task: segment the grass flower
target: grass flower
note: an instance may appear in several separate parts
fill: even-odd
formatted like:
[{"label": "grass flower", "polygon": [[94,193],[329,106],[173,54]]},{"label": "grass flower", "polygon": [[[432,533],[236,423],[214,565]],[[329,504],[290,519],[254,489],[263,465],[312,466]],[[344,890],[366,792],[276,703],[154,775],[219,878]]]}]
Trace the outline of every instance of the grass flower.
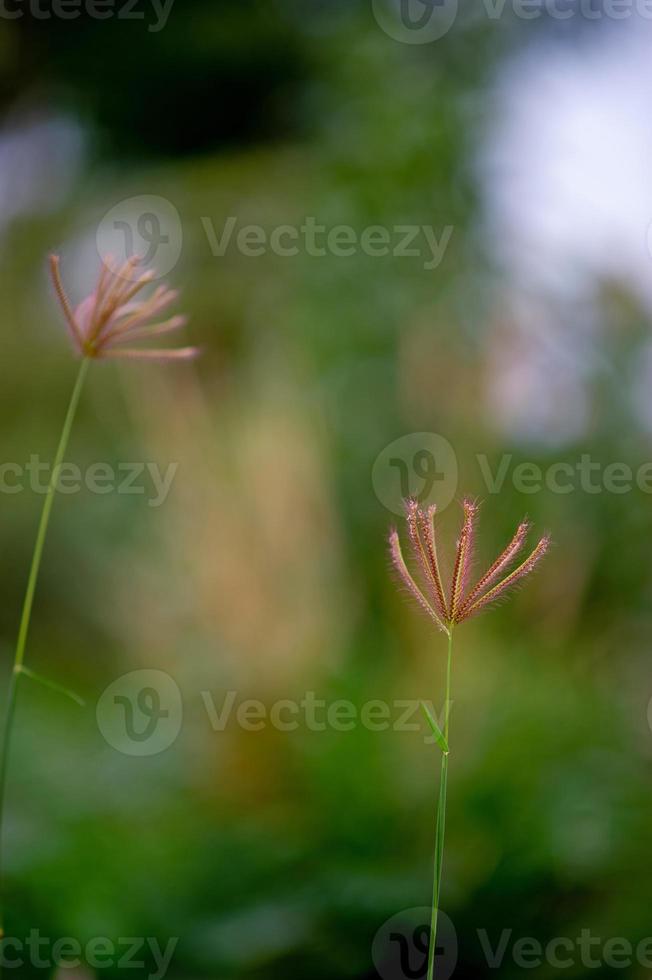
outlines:
[{"label": "grass flower", "polygon": [[[4,721],[2,746],[0,752],[0,868],[2,855],[4,805],[9,756],[19,679],[23,677],[38,681],[50,688],[80,701],[73,693],[28,669],[24,663],[26,645],[39,572],[55,493],[88,368],[93,360],[103,358],[129,358],[161,361],[190,359],[199,352],[193,346],[176,349],[143,349],[124,346],[175,331],[185,324],[185,317],[177,315],[161,321],[160,316],[177,296],[176,292],[159,285],[148,298],[136,298],[155,276],[151,270],[137,271],[140,261],[135,256],[117,268],[109,260],[104,264],[94,291],[74,309],[67,296],[60,277],[58,256],[50,256],[50,267],[54,287],[66,320],[74,347],[82,359],[74,386],[55,456],[47,492],[45,496],[29,572],[19,629]],[[0,940],[3,936],[4,880],[0,870]]]},{"label": "grass flower", "polygon": [[448,650],[443,728],[426,707],[422,706],[428,723],[442,752],[439,795],[436,824],[433,894],[427,978],[433,980],[438,911],[440,900],[445,825],[449,743],[449,728],[453,629],[457,625],[473,617],[501,599],[535,569],[548,549],[550,541],[548,534],[543,536],[530,554],[521,559],[530,525],[522,520],[508,545],[474,585],[470,585],[479,505],[467,498],[463,502],[463,518],[449,587],[445,588],[440,567],[435,524],[436,506],[421,509],[415,500],[408,500],[406,506],[407,532],[414,565],[418,571],[416,580],[404,560],[398,531],[391,529],[389,541],[392,563],[405,587],[421,609],[448,638]]},{"label": "grass flower", "polygon": [[53,284],[67,323],[73,345],[80,356],[88,358],[122,358],[156,360],[175,360],[193,358],[199,351],[194,347],[159,349],[126,347],[134,342],[146,341],[182,328],[186,323],[186,316],[177,315],[161,320],[160,316],[177,297],[178,293],[162,285],[157,287],[149,297],[137,299],[138,295],[156,276],[152,269],[137,271],[141,261],[137,256],[130,257],[122,266],[114,266],[111,256],[105,259],[94,291],[75,308],[70,303],[61,279],[59,257],[53,254],[50,258],[50,268]]},{"label": "grass flower", "polygon": [[420,569],[423,585],[419,586],[408,569],[403,557],[398,532],[394,528],[390,533],[390,548],[393,565],[410,593],[439,629],[448,634],[454,625],[467,620],[498,600],[533,571],[548,549],[549,537],[545,535],[527,558],[509,573],[509,570],[523,549],[530,526],[529,521],[521,521],[510,543],[473,587],[469,588],[470,571],[473,563],[475,534],[479,506],[468,498],[463,503],[463,522],[457,546],[451,583],[446,595],[441,575],[436,542],[435,516],[436,510],[434,505],[423,511],[414,499],[407,502],[407,523],[410,545],[415,564]]}]

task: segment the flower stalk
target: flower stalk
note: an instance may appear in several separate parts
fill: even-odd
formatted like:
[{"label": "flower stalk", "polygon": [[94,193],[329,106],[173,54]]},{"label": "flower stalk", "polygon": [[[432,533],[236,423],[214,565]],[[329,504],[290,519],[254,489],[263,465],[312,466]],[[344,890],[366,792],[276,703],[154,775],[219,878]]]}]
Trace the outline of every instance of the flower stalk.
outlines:
[{"label": "flower stalk", "polygon": [[443,732],[424,706],[424,713],[442,753],[436,823],[432,905],[427,980],[434,980],[437,924],[440,905],[446,817],[447,786],[450,748],[449,733],[451,701],[451,676],[454,627],[481,612],[504,595],[535,569],[549,547],[549,535],[544,535],[529,556],[513,567],[525,543],[529,527],[528,521],[521,522],[512,540],[474,586],[469,587],[470,572],[473,562],[478,505],[468,498],[463,501],[463,521],[457,545],[448,597],[443,585],[438,554],[435,523],[435,506],[422,510],[415,499],[406,503],[408,537],[419,580],[414,578],[403,557],[398,531],[392,529],[389,540],[392,563],[407,591],[440,631],[446,634],[448,643]]},{"label": "flower stalk", "polygon": [[[441,763],[439,795],[436,819],[434,868],[430,939],[428,953],[428,965],[427,980],[433,980],[434,976],[436,941],[437,927],[441,888],[444,848],[448,769],[450,748],[442,754]],[[448,637],[448,645],[444,715],[444,738],[447,746],[450,747],[449,736],[450,710],[451,704],[451,675],[453,640],[453,631],[451,627]]]},{"label": "flower stalk", "polygon": [[38,526],[23,605],[6,705],[0,754],[0,941],[4,936],[6,885],[4,875],[4,820],[8,769],[20,677],[27,677],[82,704],[81,699],[64,687],[37,674],[25,666],[24,660],[38,578],[53,505],[61,470],[90,362],[97,359],[118,358],[165,362],[193,359],[199,351],[194,347],[172,348],[131,347],[133,342],[147,341],[177,331],[186,324],[186,316],[178,315],[161,320],[161,316],[178,294],[160,284],[150,296],[142,297],[142,291],[157,277],[152,269],[140,270],[141,260],[134,255],[118,266],[110,257],[104,261],[94,290],[74,308],[61,281],[59,256],[51,255],[50,270],[53,286],[65,320],[73,347],[80,360],[78,372],[63,425]]},{"label": "flower stalk", "polygon": [[9,757],[18,689],[19,678],[30,674],[24,666],[25,652],[36,588],[53,504],[60,472],[64,459],[90,361],[84,358],[81,362],[69,404],[54,461],[46,495],[44,500],[32,557],[20,623],[6,705],[0,759],[0,938],[4,936],[5,889],[3,856],[5,800]]}]

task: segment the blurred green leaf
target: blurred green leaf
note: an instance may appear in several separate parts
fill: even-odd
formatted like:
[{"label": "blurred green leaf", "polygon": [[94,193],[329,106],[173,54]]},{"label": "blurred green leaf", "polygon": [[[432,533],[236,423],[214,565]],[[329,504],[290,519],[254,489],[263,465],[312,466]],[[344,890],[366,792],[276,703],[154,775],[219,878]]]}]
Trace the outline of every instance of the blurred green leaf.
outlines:
[{"label": "blurred green leaf", "polygon": [[444,754],[448,754],[449,748],[447,741],[443,733],[439,727],[434,717],[424,702],[421,702],[421,706],[427,722],[439,746]]}]

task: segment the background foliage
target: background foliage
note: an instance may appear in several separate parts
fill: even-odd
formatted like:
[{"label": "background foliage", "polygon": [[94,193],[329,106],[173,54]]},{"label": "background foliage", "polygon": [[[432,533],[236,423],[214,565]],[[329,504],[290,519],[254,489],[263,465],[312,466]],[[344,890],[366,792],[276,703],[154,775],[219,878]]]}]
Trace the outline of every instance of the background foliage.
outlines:
[{"label": "background foliage", "polygon": [[[605,275],[574,315],[602,323],[589,345],[561,342],[589,401],[587,423],[567,439],[547,438],[545,419],[525,437],[506,427],[491,395],[521,340],[512,327],[513,287],[486,217],[479,148],[498,124],[491,86],[504,61],[536,41],[546,25],[473,19],[431,46],[400,45],[382,32],[367,4],[178,0],[159,34],[138,22],[2,20],[0,46],[4,133],[0,147],[2,284],[5,304],[0,357],[0,458],[21,463],[52,454],[74,369],[43,271],[48,250],[92,246],[96,224],[117,201],[139,194],[161,194],[182,214],[183,251],[173,274],[204,356],[191,370],[96,365],[70,451],[76,462],[150,460],[180,464],[171,495],[159,510],[138,496],[81,494],[57,500],[27,659],[33,667],[81,691],[87,710],[27,686],[21,694],[9,802],[10,934],[180,937],[170,974],[172,978],[374,978],[371,941],[387,917],[429,901],[437,756],[420,732],[244,731],[234,724],[213,732],[200,693],[272,702],[313,692],[327,700],[439,698],[444,646],[398,592],[388,570],[384,536],[394,518],[373,491],[371,467],[384,446],[408,432],[441,432],[456,449],[460,491],[483,497],[481,551],[490,557],[525,512],[554,535],[555,546],[536,582],[507,607],[466,627],[457,641],[444,907],[458,928],[459,975],[488,976],[476,930],[525,936],[626,936],[633,944],[650,933],[652,824],[650,820],[649,639],[652,634],[649,496],[644,493],[522,493],[507,479],[499,495],[489,493],[476,460],[576,464],[582,454],[639,467],[649,458],[649,434],[625,398],[629,366],[644,355],[648,315],[628,286]],[[421,258],[212,255],[200,219],[209,217],[219,229],[229,215],[270,227],[314,215],[326,224],[455,226],[442,266],[426,271]],[[94,704],[115,676],[140,667],[158,667],[173,676],[184,694],[184,729],[171,749],[147,760],[122,756],[106,744],[96,726]],[[0,523],[0,631],[6,680],[40,499],[28,492],[3,495]],[[452,543],[459,512],[454,504],[443,515],[444,533]],[[539,398],[526,379],[521,394],[525,411]],[[581,43],[571,23],[553,44]],[[520,301],[533,307],[547,301],[525,288]],[[500,972],[507,980],[521,972],[508,957]],[[603,975],[578,964],[567,975]],[[40,143],[48,119],[54,142]]]}]

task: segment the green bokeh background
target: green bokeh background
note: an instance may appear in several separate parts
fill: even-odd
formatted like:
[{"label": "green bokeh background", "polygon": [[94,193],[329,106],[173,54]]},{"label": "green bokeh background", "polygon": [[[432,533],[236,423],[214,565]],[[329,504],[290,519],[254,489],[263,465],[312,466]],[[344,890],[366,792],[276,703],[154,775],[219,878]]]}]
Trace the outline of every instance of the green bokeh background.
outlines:
[{"label": "green bokeh background", "polygon": [[[45,274],[47,251],[58,249],[75,296],[96,267],[95,232],[106,211],[134,195],[160,195],[179,211],[183,235],[180,259],[169,275],[192,319],[187,334],[204,352],[194,366],[93,365],[68,457],[81,465],[146,461],[178,465],[171,493],[158,509],[138,495],[81,493],[58,498],[42,570],[27,663],[81,693],[86,709],[26,682],[21,686],[6,821],[8,935],[60,937],[178,937],[170,980],[376,978],[371,942],[391,915],[429,903],[438,753],[419,731],[332,730],[246,731],[231,718],[224,731],[213,731],[201,692],[209,692],[218,708],[229,691],[270,705],[311,692],[328,703],[442,699],[444,643],[401,595],[388,568],[385,533],[396,517],[374,491],[372,465],[385,446],[409,432],[441,433],[454,447],[459,469],[457,491],[482,497],[481,560],[491,559],[525,512],[555,540],[544,568],[510,604],[460,629],[456,642],[444,905],[458,932],[458,977],[493,977],[477,937],[484,929],[496,947],[505,928],[518,937],[625,937],[633,944],[652,934],[650,677],[652,512],[648,493],[521,493],[508,478],[499,495],[487,491],[476,456],[548,465],[581,458],[640,466],[650,458],[649,438],[624,406],[620,368],[635,359],[649,324],[619,284],[602,284],[609,327],[600,353],[615,369],[592,374],[591,426],[582,440],[550,448],[505,436],[483,400],[506,284],[482,230],[474,163],[478,144],[492,121],[487,85],[501,59],[531,38],[538,25],[479,20],[429,46],[399,44],[380,29],[368,3],[239,3],[176,0],[166,27],[154,34],[145,21],[0,19],[1,92],[7,128],[56,112],[78,121],[86,146],[70,187],[49,197],[47,179],[35,206],[6,221],[0,245],[4,305],[0,363],[0,460],[24,464],[32,454],[52,458],[75,369]],[[300,224],[308,214],[325,224],[455,226],[442,266],[426,271],[420,258],[211,255],[201,218],[220,226],[232,214],[243,224]],[[128,757],[106,744],[94,712],[103,690],[123,673],[140,668],[166,671],[181,689],[185,719],[175,744],[152,758]],[[27,489],[0,500],[0,637],[5,685],[42,497]],[[548,963],[527,972],[533,977],[614,975],[578,962],[562,972]],[[149,976],[151,966],[89,970],[83,977]],[[442,514],[442,537],[452,546],[459,513],[455,501]],[[507,953],[499,972],[506,980],[524,973]],[[650,973],[640,964],[616,972],[633,979]],[[20,977],[55,974],[25,965]],[[86,248],[83,274],[74,264]]]}]

